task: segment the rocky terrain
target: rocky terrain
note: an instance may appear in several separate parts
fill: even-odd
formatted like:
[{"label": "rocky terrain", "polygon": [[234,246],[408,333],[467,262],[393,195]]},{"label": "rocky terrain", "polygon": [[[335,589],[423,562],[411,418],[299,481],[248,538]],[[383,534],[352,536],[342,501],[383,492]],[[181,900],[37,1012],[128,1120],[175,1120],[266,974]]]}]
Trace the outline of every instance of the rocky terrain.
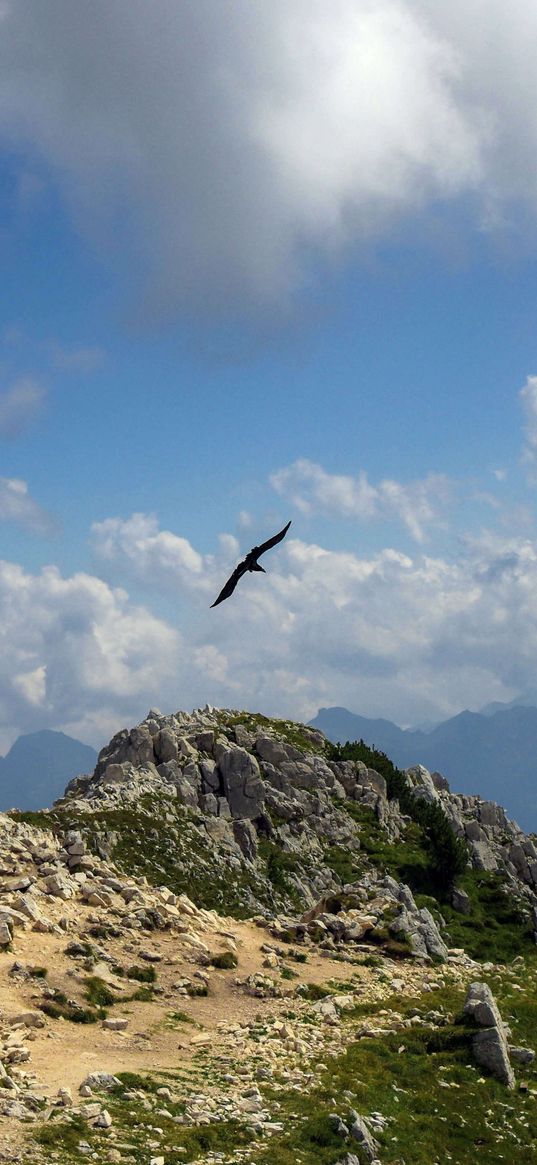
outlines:
[{"label": "rocky terrain", "polygon": [[[537,1040],[536,962],[537,848],[496,805],[476,798],[453,796],[442,777],[417,766],[405,775],[403,813],[389,762],[379,756],[343,757],[314,729],[244,713],[209,709],[165,717],[154,709],[139,727],[119,733],[101,753],[93,774],[76,778],[50,812],[0,815],[0,1160],[29,1162],[89,1160],[169,1165],[183,1161],[291,1165],[350,1165],[375,1160],[387,1165],[473,1160],[515,1162],[534,1159],[537,1130],[537,1086],[532,1053]],[[439,840],[463,839],[457,876],[441,867]]]}]

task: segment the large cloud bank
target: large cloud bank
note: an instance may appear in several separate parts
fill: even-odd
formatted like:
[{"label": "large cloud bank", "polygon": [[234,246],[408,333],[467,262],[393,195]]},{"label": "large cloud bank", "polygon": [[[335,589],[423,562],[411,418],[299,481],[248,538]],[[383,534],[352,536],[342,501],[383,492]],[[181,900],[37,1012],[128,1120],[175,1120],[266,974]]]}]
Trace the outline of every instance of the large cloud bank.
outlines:
[{"label": "large cloud bank", "polygon": [[[97,574],[80,573],[66,578],[53,566],[34,574],[13,563],[0,562],[0,747],[6,747],[19,732],[55,726],[98,744],[123,724],[136,722],[153,703],[169,710],[206,703],[261,710],[277,715],[310,718],[320,705],[341,703],[367,715],[383,715],[404,723],[447,716],[494,699],[506,700],[533,685],[537,647],[537,542],[528,537],[489,533],[461,542],[458,557],[386,548],[365,554],[332,550],[290,535],[269,557],[266,576],[245,576],[232,600],[213,611],[209,606],[240,554],[235,538],[224,536],[217,556],[203,555],[180,534],[160,528],[156,516],[136,514],[127,519],[110,518],[93,526],[92,538]],[[172,597],[173,624],[155,612]],[[127,589],[144,596],[134,603]]]},{"label": "large cloud bank", "polygon": [[232,5],[206,0],[109,0],[105,5],[86,0],[3,0],[0,17],[0,134],[21,155],[22,185],[36,167],[56,181],[81,231],[121,259],[133,254],[153,311],[167,313],[183,306],[283,302],[307,277],[307,256],[331,258],[417,212],[464,196],[478,225],[490,229],[509,224],[513,203],[524,203],[532,217],[537,207],[537,73],[535,66],[537,7],[529,0],[508,6],[501,0],[331,0],[236,0]]}]

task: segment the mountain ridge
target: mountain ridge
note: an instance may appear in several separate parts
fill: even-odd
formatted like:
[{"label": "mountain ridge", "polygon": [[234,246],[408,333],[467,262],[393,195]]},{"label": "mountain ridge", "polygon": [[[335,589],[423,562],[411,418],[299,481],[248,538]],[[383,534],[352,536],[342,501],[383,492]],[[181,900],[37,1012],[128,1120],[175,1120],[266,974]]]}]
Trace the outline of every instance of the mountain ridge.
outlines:
[{"label": "mountain ridge", "polygon": [[422,763],[428,770],[441,772],[458,792],[483,796],[504,804],[510,816],[514,817],[526,830],[537,831],[537,707],[516,704],[488,714],[463,711],[443,722],[430,731],[402,729],[390,721],[359,716],[342,707],[321,708],[309,725],[324,731],[333,742],[360,739],[388,754],[401,769]]}]

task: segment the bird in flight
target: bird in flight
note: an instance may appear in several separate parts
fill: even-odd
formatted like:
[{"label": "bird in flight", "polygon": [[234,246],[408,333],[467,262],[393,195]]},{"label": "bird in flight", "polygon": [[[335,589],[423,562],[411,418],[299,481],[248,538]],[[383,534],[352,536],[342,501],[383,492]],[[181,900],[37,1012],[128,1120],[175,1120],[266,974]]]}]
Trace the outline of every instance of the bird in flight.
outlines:
[{"label": "bird in flight", "polygon": [[243,561],[239,563],[225,584],[214,603],[210,607],[214,607],[231,596],[238,582],[245,573],[254,571],[266,573],[263,567],[259,565],[258,560],[261,555],[274,546],[283,540],[291,524],[290,520],[285,527],[277,534],[259,546],[254,546],[249,552]]}]

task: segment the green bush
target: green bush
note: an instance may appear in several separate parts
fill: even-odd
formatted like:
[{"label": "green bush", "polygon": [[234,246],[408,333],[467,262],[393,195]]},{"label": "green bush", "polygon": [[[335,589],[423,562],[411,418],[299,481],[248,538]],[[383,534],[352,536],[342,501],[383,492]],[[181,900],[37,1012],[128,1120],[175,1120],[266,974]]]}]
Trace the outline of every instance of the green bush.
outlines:
[{"label": "green bush", "polygon": [[222,953],[214,955],[211,959],[211,965],[218,969],[229,969],[236,968],[238,964],[237,955],[230,951],[227,951]]}]

